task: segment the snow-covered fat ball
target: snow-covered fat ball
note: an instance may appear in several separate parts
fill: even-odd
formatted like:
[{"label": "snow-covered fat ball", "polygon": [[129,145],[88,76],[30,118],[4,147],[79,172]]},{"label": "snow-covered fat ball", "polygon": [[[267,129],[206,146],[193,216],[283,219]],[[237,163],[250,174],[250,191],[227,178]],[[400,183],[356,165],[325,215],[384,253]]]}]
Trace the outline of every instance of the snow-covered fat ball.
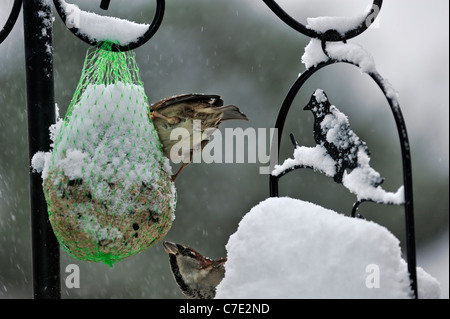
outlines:
[{"label": "snow-covered fat ball", "polygon": [[43,187],[48,206],[50,222],[57,237],[63,248],[70,254],[79,259],[95,262],[100,261],[110,265],[124,258],[135,254],[151,246],[163,238],[170,228],[175,217],[176,191],[171,178],[172,172],[167,158],[163,156],[160,143],[154,128],[147,115],[148,105],[143,86],[119,82],[109,85],[88,85],[64,120],[60,120],[52,129],[53,149],[51,153],[37,153],[31,164],[35,169],[43,173]]}]

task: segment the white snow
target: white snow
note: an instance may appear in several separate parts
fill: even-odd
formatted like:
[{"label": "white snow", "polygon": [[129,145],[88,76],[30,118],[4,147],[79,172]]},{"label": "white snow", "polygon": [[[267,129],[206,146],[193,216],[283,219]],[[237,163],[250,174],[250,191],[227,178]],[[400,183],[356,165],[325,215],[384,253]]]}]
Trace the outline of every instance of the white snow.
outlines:
[{"label": "white snow", "polygon": [[[380,186],[374,187],[372,181],[376,181],[380,174],[370,167],[369,162],[370,158],[364,152],[360,151],[358,155],[358,159],[360,165],[349,173],[344,173],[343,180],[343,186],[347,188],[350,192],[356,195],[358,200],[369,200],[380,203],[399,205],[404,204],[404,187],[400,186],[398,190],[394,193],[386,191]],[[292,169],[297,166],[313,169],[330,177],[334,176],[336,172],[335,167],[335,162],[327,153],[325,147],[318,145],[315,147],[308,147],[300,146],[295,148],[293,158],[286,159],[281,165],[276,165],[271,174],[274,176],[278,176],[283,172],[287,170]]]},{"label": "white snow", "polygon": [[368,73],[372,73],[376,72],[376,66],[373,57],[359,45],[351,43],[331,42],[327,42],[326,49],[329,56],[328,58],[322,50],[321,41],[317,39],[312,39],[305,49],[305,53],[302,57],[302,61],[307,69],[317,65],[322,62],[326,62],[331,58],[338,61],[343,61],[350,62],[360,67],[362,72]]},{"label": "white snow", "polygon": [[354,29],[358,27],[364,23],[367,15],[367,13],[356,17],[331,17],[327,16],[323,17],[307,18],[307,23],[306,27],[315,31],[322,33],[324,33],[329,30],[334,30],[338,31],[341,35],[345,35],[349,31]]},{"label": "white snow", "polygon": [[86,36],[90,39],[98,42],[107,40],[114,43],[118,43],[121,45],[126,45],[137,40],[139,38],[143,36],[148,29],[149,25],[137,23],[128,20],[112,17],[99,15],[91,12],[87,12],[79,9],[79,7],[73,4],[68,4],[64,1],[61,1],[63,9],[66,14],[66,20],[65,22],[68,27],[74,27],[78,29],[78,32]]},{"label": "white snow", "polygon": [[48,170],[51,159],[51,153],[49,152],[44,152],[40,151],[33,155],[33,156],[31,160],[31,166],[34,172],[42,173],[41,174],[42,178],[44,179],[48,177]]},{"label": "white snow", "polygon": [[417,272],[418,290],[418,294],[420,299],[438,299],[442,298],[442,291],[440,282],[435,278],[428,273],[421,267],[417,267]]},{"label": "white snow", "polygon": [[323,103],[327,101],[328,101],[328,99],[323,90],[319,89],[317,89],[314,93],[314,95],[318,103]]},{"label": "white snow", "polygon": [[302,63],[305,65],[306,69],[317,66],[319,63],[328,61],[329,59],[325,54],[322,49],[321,43],[320,40],[315,39],[311,39],[311,40],[307,46],[305,47],[305,51],[302,57]]},{"label": "white snow", "polygon": [[[228,259],[225,265],[226,271],[224,278],[217,288],[216,298],[249,298],[356,298],[390,298],[401,299],[412,298],[406,262],[402,258],[398,239],[384,227],[373,222],[347,217],[311,203],[285,197],[286,198],[269,198],[254,207],[242,218],[237,230],[230,238],[226,246]],[[439,282],[418,267],[419,298],[439,298],[440,294]]]},{"label": "white snow", "polygon": [[88,153],[78,149],[68,149],[66,152],[66,156],[59,159],[58,165],[67,177],[71,180],[75,180],[80,178],[85,179],[89,178],[84,173],[84,165],[88,160]]},{"label": "white snow", "polygon": [[398,103],[399,93],[395,90],[390,82],[386,79],[381,78],[383,88],[387,97],[393,101],[395,106],[398,107]]},{"label": "white snow", "polygon": [[334,144],[337,148],[341,149],[345,149],[352,145],[358,143],[359,139],[353,131],[349,131],[344,128],[349,127],[349,123],[348,118],[345,114],[341,112],[332,104],[330,107],[330,113],[326,115],[320,124],[322,132],[326,132],[326,139],[328,143]]},{"label": "white snow", "polygon": [[388,80],[382,77],[378,73],[375,62],[372,55],[359,45],[351,43],[333,42],[328,42],[326,45],[326,49],[328,56],[325,54],[322,48],[321,41],[317,39],[311,39],[310,43],[305,47],[305,51],[302,57],[302,62],[305,66],[307,70],[312,67],[316,67],[319,63],[327,62],[331,59],[340,62],[348,62],[360,67],[361,72],[374,75],[381,81],[382,87],[387,97],[393,102],[394,106],[398,106],[398,97],[399,95]]},{"label": "white snow", "polygon": [[[51,11],[51,1],[43,1],[43,5],[48,8],[42,8],[46,10],[41,10],[37,12],[38,17],[42,19],[43,28],[41,29],[40,36],[41,40],[43,41],[46,48],[45,52],[48,56],[49,59],[53,59],[53,47],[50,41],[50,36],[49,32],[51,32],[53,23],[55,21],[55,17],[52,16]],[[45,76],[50,77],[49,69],[44,68]]]},{"label": "white snow", "polygon": [[404,186],[400,186],[396,193],[388,192],[384,190],[381,186],[374,187],[372,181],[377,180],[381,175],[369,166],[370,157],[364,152],[360,151],[358,154],[358,158],[359,166],[351,171],[349,174],[345,174],[342,181],[344,186],[352,193],[356,195],[358,200],[370,200],[378,203],[382,203],[398,205],[405,204]]},{"label": "white snow", "polygon": [[[31,160],[31,167],[32,167],[34,171],[41,173],[43,172],[47,161],[46,156],[47,154],[51,155],[49,153],[41,151],[35,153]],[[47,177],[47,173],[45,176]]]},{"label": "white snow", "polygon": [[117,228],[113,227],[103,227],[96,221],[94,217],[90,216],[85,217],[87,218],[80,219],[79,223],[81,228],[86,233],[92,233],[96,235],[95,237],[99,240],[105,240],[113,238],[122,238],[123,234]]},{"label": "white snow", "polygon": [[330,177],[334,176],[336,172],[335,166],[335,162],[328,154],[325,148],[321,145],[317,145],[317,146],[313,148],[301,146],[295,148],[294,153],[294,159],[286,159],[283,164],[279,165],[275,165],[272,175],[276,176],[280,175],[284,171],[293,168],[297,165],[306,167],[311,168],[326,175]]}]

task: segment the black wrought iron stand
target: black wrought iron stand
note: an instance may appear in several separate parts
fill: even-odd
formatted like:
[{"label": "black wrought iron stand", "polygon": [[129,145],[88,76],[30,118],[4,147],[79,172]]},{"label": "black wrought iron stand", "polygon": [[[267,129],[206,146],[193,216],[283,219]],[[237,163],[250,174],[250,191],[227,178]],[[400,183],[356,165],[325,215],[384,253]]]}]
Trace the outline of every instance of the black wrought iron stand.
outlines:
[{"label": "black wrought iron stand", "polygon": [[[48,151],[51,143],[47,129],[55,122],[55,109],[53,63],[53,52],[52,37],[52,17],[51,8],[45,0],[26,0],[23,4],[23,11],[26,69],[27,106],[28,118],[29,153],[30,160],[37,151]],[[48,217],[47,206],[42,187],[42,179],[40,174],[31,172],[30,179],[32,247],[34,298],[56,299],[60,297],[60,258],[59,245],[51,227]]]},{"label": "black wrought iron stand", "polygon": [[[328,60],[308,69],[298,78],[289,91],[280,109],[275,125],[278,133],[272,142],[271,154],[279,154],[283,128],[290,108],[297,94],[308,79],[315,73],[326,66],[337,63],[348,63],[358,66],[351,61],[339,60],[335,60],[329,56],[326,49],[329,42],[344,42],[359,35],[369,28],[374,21],[381,9],[383,0],[374,0],[372,10],[368,13],[365,21],[355,28],[342,34],[334,30],[328,30],[322,33],[308,28],[294,19],[289,15],[273,0],[263,0],[268,7],[283,21],[293,29],[307,36],[320,40],[325,55],[329,58]],[[410,148],[406,127],[400,107],[396,97],[386,91],[385,81],[381,75],[376,72],[369,72],[368,74],[377,84],[383,92],[388,102],[395,120],[399,136],[402,155],[404,188],[405,198],[404,202],[406,226],[406,245],[408,269],[410,275],[411,287],[415,298],[418,298],[416,266],[416,256],[413,199],[412,176],[412,170]],[[270,174],[269,187],[271,197],[279,197],[278,185],[279,179],[291,171],[303,166],[299,166],[285,171],[276,176]],[[353,206],[352,216],[354,216],[361,200]]]},{"label": "black wrought iron stand", "polygon": [[[29,159],[38,151],[48,151],[51,143],[47,129],[55,122],[55,107],[53,65],[52,21],[51,7],[48,0],[25,0],[23,4],[23,9],[26,73],[29,149]],[[33,293],[35,298],[57,299],[61,297],[59,246],[48,219],[47,207],[42,188],[42,180],[39,174],[30,172],[30,186],[33,274]],[[413,207],[411,158],[406,128],[400,108],[396,99],[385,92],[384,79],[377,73],[369,73],[373,80],[380,86],[388,101],[397,125],[402,151],[405,198],[405,206],[407,241],[407,259],[412,289],[417,299],[417,286]],[[371,23],[364,23],[342,35],[332,30],[322,33],[309,29],[291,17],[273,0],[263,0],[276,15],[291,27],[305,35],[321,40],[324,53],[329,42],[345,41],[362,33],[369,27]],[[275,126],[278,131],[278,138],[272,142],[271,154],[278,153],[284,125],[290,107],[296,95],[310,76],[325,66],[340,62],[350,62],[331,59],[307,70],[293,85],[281,107]],[[144,35],[126,46],[116,45],[113,49],[117,51],[131,50],[147,42],[157,31],[163,18],[165,7],[165,0],[157,0],[156,12],[153,21]],[[0,33],[0,43],[8,36],[16,21],[22,6],[22,0],[15,0],[10,16]],[[270,175],[270,196],[278,196],[278,182],[282,175],[276,176]],[[69,30],[82,40],[92,45],[99,45],[73,28]],[[65,13],[62,9],[61,0],[52,0],[61,18],[65,21]],[[107,10],[111,0],[101,0],[101,8]],[[382,0],[374,0],[373,7],[381,10]],[[368,14],[367,19],[372,15],[374,19],[377,14],[372,11]],[[360,203],[354,205],[354,212]]]}]

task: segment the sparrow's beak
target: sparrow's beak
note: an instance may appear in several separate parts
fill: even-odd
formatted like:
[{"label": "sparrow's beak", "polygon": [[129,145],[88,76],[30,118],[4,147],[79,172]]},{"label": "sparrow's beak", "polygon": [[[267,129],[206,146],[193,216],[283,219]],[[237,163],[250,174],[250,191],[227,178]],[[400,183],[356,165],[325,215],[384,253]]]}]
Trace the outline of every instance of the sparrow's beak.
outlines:
[{"label": "sparrow's beak", "polygon": [[213,261],[213,264],[216,266],[222,265],[226,263],[227,259],[228,258],[219,258],[221,259],[217,259]]},{"label": "sparrow's beak", "polygon": [[178,249],[176,244],[170,242],[164,241],[163,243],[164,249],[167,254],[171,254],[176,255],[178,253]]},{"label": "sparrow's beak", "polygon": [[311,110],[311,107],[309,103],[302,109],[305,110]]}]

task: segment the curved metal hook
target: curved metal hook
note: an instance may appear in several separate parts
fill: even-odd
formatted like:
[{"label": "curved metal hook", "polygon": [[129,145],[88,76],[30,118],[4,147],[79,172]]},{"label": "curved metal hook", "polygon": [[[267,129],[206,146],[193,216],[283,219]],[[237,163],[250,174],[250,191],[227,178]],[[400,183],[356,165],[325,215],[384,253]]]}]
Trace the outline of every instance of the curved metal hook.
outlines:
[{"label": "curved metal hook", "polygon": [[8,37],[14,26],[20,13],[22,5],[23,0],[15,0],[10,14],[4,26],[0,32],[0,44]]},{"label": "curved metal hook", "polygon": [[[296,20],[287,13],[277,4],[275,0],[263,0],[266,5],[282,20],[288,25],[295,30],[309,37],[313,38],[322,39],[326,32],[322,33],[306,27],[306,26]],[[354,29],[347,31],[345,34],[341,35],[330,41],[344,41],[350,39],[359,35],[368,29],[372,24],[376,18],[382,6],[383,0],[374,0],[373,2],[372,9],[367,15],[363,21]]]},{"label": "curved metal hook", "polygon": [[[144,44],[152,38],[159,28],[162,22],[164,16],[165,6],[165,0],[156,0],[157,2],[156,10],[154,18],[151,24],[148,29],[144,34],[144,35],[132,42],[126,45],[113,44],[112,51],[118,52],[119,51],[126,51],[135,49],[139,47]],[[89,44],[94,46],[98,46],[102,44],[97,41],[90,38],[86,35],[79,33],[77,28],[69,28],[70,31],[76,36],[83,41]],[[62,5],[63,0],[53,0],[56,9],[59,15],[64,22],[67,17]]]},{"label": "curved metal hook", "polygon": [[368,201],[366,200],[359,200],[355,202],[352,208],[351,217],[355,218],[356,217],[363,219],[366,219],[360,214],[356,214],[357,211],[361,203]]}]

